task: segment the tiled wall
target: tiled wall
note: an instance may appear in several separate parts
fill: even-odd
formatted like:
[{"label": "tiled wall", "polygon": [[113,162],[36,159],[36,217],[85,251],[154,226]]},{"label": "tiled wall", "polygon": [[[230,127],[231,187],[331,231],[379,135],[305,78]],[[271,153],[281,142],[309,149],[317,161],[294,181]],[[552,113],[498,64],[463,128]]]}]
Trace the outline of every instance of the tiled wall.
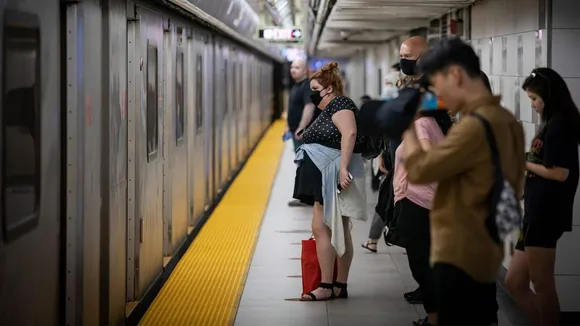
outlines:
[{"label": "tiled wall", "polygon": [[350,58],[347,70],[347,76],[349,83],[349,94],[353,99],[357,99],[364,94],[368,94],[372,97],[378,97],[381,95],[378,85],[379,75],[378,77],[379,68],[381,71],[381,80],[383,80],[385,75],[390,71],[390,67],[395,63],[399,61],[399,49],[402,41],[409,37],[407,34],[393,39],[386,43],[377,47],[362,49]]},{"label": "tiled wall", "polygon": [[[472,45],[479,54],[483,69],[489,76],[495,94],[501,94],[503,103],[522,123],[526,136],[526,147],[528,147],[536,132],[540,122],[538,115],[531,109],[530,101],[521,89],[521,85],[534,67],[550,66],[564,76],[577,103],[580,104],[580,67],[577,59],[580,54],[580,22],[576,14],[580,8],[580,0],[552,0],[552,17],[542,17],[543,13],[540,9],[541,0],[486,0],[472,6]],[[564,235],[559,243],[557,253],[556,276],[562,311],[580,311],[580,302],[576,299],[580,289],[580,262],[577,258],[577,251],[580,245],[580,196],[577,196],[573,231]],[[509,244],[506,244],[506,258],[504,262],[505,268],[509,266],[510,251]],[[552,28],[548,29],[551,20]],[[548,41],[550,37],[551,47]]]}]

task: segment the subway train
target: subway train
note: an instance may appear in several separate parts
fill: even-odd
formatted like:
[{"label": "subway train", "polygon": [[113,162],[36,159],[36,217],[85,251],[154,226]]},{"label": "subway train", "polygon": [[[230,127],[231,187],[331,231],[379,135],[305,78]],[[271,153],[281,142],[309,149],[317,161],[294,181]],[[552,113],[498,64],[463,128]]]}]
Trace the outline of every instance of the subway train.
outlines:
[{"label": "subway train", "polygon": [[249,14],[244,1],[212,1],[160,0],[75,0],[0,0],[2,32],[1,70],[0,163],[1,176],[0,237],[0,325],[98,325],[127,323],[132,312],[152,298],[241,166],[281,108],[283,59],[271,48],[254,40],[258,22],[256,14]]}]

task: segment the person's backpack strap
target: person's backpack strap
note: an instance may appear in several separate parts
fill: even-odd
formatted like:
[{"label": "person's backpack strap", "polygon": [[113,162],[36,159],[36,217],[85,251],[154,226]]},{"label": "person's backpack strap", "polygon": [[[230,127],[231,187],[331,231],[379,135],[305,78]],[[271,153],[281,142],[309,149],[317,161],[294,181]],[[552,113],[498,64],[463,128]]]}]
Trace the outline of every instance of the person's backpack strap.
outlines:
[{"label": "person's backpack strap", "polygon": [[488,144],[491,152],[492,165],[494,176],[494,180],[491,194],[490,209],[487,217],[485,223],[489,233],[493,240],[498,243],[504,240],[513,230],[518,228],[521,223],[521,214],[519,204],[514,190],[511,186],[505,179],[503,175],[497,142],[490,124],[483,116],[476,113],[472,115],[481,122],[485,130],[486,138]]}]

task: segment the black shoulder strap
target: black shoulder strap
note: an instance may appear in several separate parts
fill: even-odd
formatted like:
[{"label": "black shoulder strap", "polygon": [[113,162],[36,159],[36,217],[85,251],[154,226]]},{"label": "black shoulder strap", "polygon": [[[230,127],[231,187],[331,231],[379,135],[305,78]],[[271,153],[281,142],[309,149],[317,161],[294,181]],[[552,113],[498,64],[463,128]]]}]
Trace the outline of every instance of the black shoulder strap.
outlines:
[{"label": "black shoulder strap", "polygon": [[495,219],[496,206],[500,198],[504,180],[496,141],[490,123],[482,116],[476,113],[472,115],[477,118],[482,124],[485,130],[487,142],[490,148],[492,157],[492,162],[494,173],[494,183],[492,186],[490,197],[490,210],[486,219],[485,224],[490,236],[496,243],[500,243],[497,225]]},{"label": "black shoulder strap", "polygon": [[486,135],[487,142],[490,148],[492,157],[492,163],[494,166],[496,174],[503,179],[503,175],[501,167],[501,162],[499,156],[499,151],[497,147],[497,143],[490,124],[484,117],[479,114],[475,113],[472,115],[477,118],[481,122],[484,127]]}]

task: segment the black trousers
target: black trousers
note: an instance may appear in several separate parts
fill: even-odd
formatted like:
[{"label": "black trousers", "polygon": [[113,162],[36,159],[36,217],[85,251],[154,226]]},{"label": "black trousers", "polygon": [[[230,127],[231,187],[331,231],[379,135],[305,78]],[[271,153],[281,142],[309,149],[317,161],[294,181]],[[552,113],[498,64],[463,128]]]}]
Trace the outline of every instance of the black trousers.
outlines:
[{"label": "black trousers", "polygon": [[437,309],[439,326],[458,325],[464,326],[473,325],[484,325],[488,326],[498,322],[497,316],[498,306],[496,296],[496,283],[481,283],[476,281],[460,269],[450,264],[436,263],[433,267],[434,286],[436,294]]},{"label": "black trousers", "polygon": [[429,210],[418,205],[407,199],[403,199],[396,203],[395,214],[399,214],[399,230],[404,242],[409,264],[413,277],[420,287],[423,298],[423,306],[427,313],[437,313],[436,300],[433,284],[433,275],[430,263],[430,244],[431,240],[430,235]]}]

